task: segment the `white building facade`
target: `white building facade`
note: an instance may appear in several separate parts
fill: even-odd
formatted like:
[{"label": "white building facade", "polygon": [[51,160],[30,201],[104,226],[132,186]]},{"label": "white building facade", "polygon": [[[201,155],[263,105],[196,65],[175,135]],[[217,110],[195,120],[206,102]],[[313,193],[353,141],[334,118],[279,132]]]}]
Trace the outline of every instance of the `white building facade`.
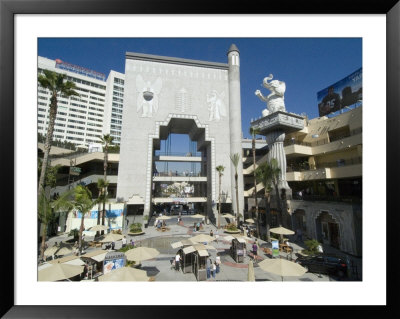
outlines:
[{"label": "white building facade", "polygon": [[104,119],[103,134],[110,134],[113,138],[113,143],[119,145],[121,141],[122,121],[123,102],[124,96],[124,87],[125,75],[121,73],[111,70],[107,79],[106,86],[106,94],[104,115]]},{"label": "white building facade", "polygon": [[[58,96],[58,107],[53,136],[53,140],[67,141],[76,144],[86,144],[99,142],[99,138],[102,136],[103,130],[104,112],[106,92],[106,87],[105,76],[100,73],[64,62],[58,59],[53,60],[42,57],[38,57],[38,74],[42,74],[44,70],[53,71],[57,73],[66,74],[66,79],[76,84],[76,90],[81,96],[73,96],[66,98],[62,96]],[[50,91],[39,86],[38,89],[38,134],[46,135],[49,121]]]}]

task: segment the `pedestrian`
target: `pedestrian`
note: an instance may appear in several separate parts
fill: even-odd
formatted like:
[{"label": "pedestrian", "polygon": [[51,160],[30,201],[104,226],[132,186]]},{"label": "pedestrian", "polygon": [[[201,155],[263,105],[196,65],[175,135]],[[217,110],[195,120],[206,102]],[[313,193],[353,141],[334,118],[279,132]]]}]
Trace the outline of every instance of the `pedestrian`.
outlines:
[{"label": "pedestrian", "polygon": [[130,241],[130,244],[133,248],[134,246],[134,241],[132,238]]},{"label": "pedestrian", "polygon": [[218,229],[217,227],[215,235],[216,241],[217,244],[218,242],[219,236]]},{"label": "pedestrian", "polygon": [[211,228],[210,232],[210,236],[213,237],[213,232]]},{"label": "pedestrian", "polygon": [[127,241],[126,236],[124,236],[122,240],[122,247],[126,247]]},{"label": "pedestrian", "polygon": [[196,226],[196,231],[199,231],[200,229],[200,223],[198,222]]},{"label": "pedestrian", "polygon": [[196,227],[197,229],[196,225],[197,225],[195,221],[194,224],[193,231],[196,232]]},{"label": "pedestrian", "polygon": [[213,279],[215,280],[216,276],[216,270],[217,268],[216,263],[215,261],[212,265],[212,271],[211,269]]},{"label": "pedestrian", "polygon": [[218,274],[220,272],[220,268],[221,260],[219,255],[218,254],[217,252],[216,261],[216,273]]},{"label": "pedestrian", "polygon": [[253,257],[255,261],[257,258],[257,252],[258,248],[257,244],[257,240],[256,239],[252,246]]},{"label": "pedestrian", "polygon": [[210,271],[211,273],[211,265],[212,263],[211,258],[208,258],[206,263],[206,267],[207,279],[209,279],[211,274]]},{"label": "pedestrian", "polygon": [[179,271],[180,258],[180,254],[178,252],[175,257],[175,270],[178,271]]},{"label": "pedestrian", "polygon": [[114,250],[115,248],[115,244],[114,240],[111,244],[111,249]]},{"label": "pedestrian", "polygon": [[318,252],[322,254],[323,253],[323,249],[321,244],[320,243],[317,247]]}]

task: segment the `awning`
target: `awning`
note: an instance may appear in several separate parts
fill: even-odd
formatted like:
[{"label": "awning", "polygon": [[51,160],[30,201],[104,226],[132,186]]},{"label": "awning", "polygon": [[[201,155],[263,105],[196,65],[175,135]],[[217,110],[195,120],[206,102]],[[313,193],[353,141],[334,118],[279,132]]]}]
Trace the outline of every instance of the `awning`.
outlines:
[{"label": "awning", "polygon": [[175,249],[175,248],[179,248],[183,246],[182,242],[178,241],[178,242],[171,243],[171,247]]},{"label": "awning", "polygon": [[94,261],[100,262],[104,261],[105,257],[107,253],[106,251],[105,253],[91,257],[91,259],[96,260]]},{"label": "awning", "polygon": [[94,251],[87,253],[86,254],[81,256],[81,257],[92,258],[94,256],[100,255],[104,253],[105,253],[109,252],[105,250],[97,250],[95,251]]},{"label": "awning", "polygon": [[205,250],[198,250],[198,252],[199,256],[203,256],[201,257],[205,256],[209,256],[208,252]]},{"label": "awning", "polygon": [[50,264],[61,263],[65,263],[75,259],[79,259],[79,257],[74,255],[69,255],[71,256],[67,256],[60,258],[49,261]]},{"label": "awning", "polygon": [[63,263],[65,264],[74,265],[81,266],[85,265],[85,261],[84,263],[81,259],[75,259],[71,260]]},{"label": "awning", "polygon": [[196,251],[194,247],[193,246],[190,246],[186,247],[181,251],[185,252],[183,253],[186,254],[192,253]]},{"label": "awning", "polygon": [[137,195],[134,195],[130,198],[129,199],[127,203],[129,205],[144,205],[144,199]]}]

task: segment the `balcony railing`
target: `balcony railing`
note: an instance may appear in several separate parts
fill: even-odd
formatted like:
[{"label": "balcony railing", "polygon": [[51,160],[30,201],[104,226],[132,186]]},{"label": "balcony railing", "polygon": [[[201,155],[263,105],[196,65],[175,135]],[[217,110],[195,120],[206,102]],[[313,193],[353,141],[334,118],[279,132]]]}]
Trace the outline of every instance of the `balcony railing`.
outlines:
[{"label": "balcony railing", "polygon": [[286,172],[296,172],[303,171],[316,170],[326,168],[333,168],[352,165],[362,164],[362,157],[357,157],[355,158],[338,160],[334,162],[330,162],[318,164],[315,168],[316,169],[310,169],[307,164],[295,164],[287,166],[287,168]]},{"label": "balcony railing", "polygon": [[361,134],[362,132],[362,128],[358,128],[353,130],[352,129],[349,133],[345,133],[340,135],[332,136],[331,135],[329,139],[327,138],[322,139],[311,143],[305,142],[301,142],[294,140],[288,140],[284,142],[284,146],[297,145],[312,147],[324,145],[339,140],[356,135]]},{"label": "balcony railing", "polygon": [[199,172],[188,172],[190,173],[185,172],[181,172],[175,171],[176,172],[169,171],[171,172],[158,172],[153,174],[153,176],[170,177],[177,177],[175,176],[182,177],[208,177],[205,175],[203,175]]},{"label": "balcony railing", "polygon": [[292,196],[293,200],[315,201],[330,201],[339,202],[356,203],[360,203],[362,200],[362,198],[354,196],[343,196],[323,195],[312,195],[302,194],[301,196],[297,193],[293,192]]},{"label": "balcony railing", "polygon": [[202,153],[196,152],[185,152],[187,153],[181,152],[164,152],[156,151],[155,154],[155,156],[171,156],[188,157],[202,157]]}]

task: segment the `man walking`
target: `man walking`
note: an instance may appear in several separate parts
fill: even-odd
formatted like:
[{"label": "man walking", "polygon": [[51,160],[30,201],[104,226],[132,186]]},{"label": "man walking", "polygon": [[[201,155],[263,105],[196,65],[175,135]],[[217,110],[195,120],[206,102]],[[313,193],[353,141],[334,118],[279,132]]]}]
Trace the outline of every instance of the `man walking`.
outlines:
[{"label": "man walking", "polygon": [[175,270],[178,271],[179,271],[180,257],[179,253],[177,253],[175,257]]}]

